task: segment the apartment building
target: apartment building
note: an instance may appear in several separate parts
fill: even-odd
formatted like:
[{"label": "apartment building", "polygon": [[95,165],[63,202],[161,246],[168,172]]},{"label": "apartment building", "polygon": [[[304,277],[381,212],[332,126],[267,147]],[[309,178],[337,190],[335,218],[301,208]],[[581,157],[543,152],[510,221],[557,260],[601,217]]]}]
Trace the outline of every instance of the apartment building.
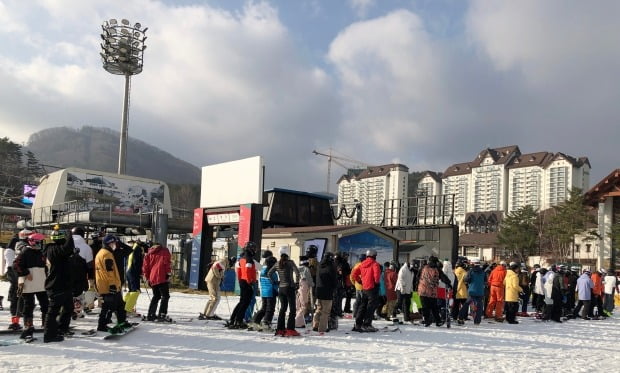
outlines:
[{"label": "apartment building", "polygon": [[[365,224],[372,224],[397,225],[397,221],[405,216],[406,208],[401,201],[406,201],[408,186],[408,167],[401,164],[388,164],[386,165],[369,167],[358,173],[344,175],[337,181],[338,187],[338,205],[347,207],[348,212],[352,211],[353,206],[357,203],[361,203],[361,222]],[[391,217],[386,217],[385,208],[386,201],[396,201],[401,204],[396,208],[390,211]],[[340,225],[354,224],[356,220],[355,216],[348,217],[343,215],[336,223]],[[387,218],[395,221],[383,221]]]},{"label": "apartment building", "polygon": [[[564,202],[568,196],[568,191],[575,186],[585,191],[589,188],[590,163],[587,157],[575,158],[562,153],[541,152],[522,154],[518,146],[513,145],[491,149],[484,149],[470,162],[453,164],[443,172],[441,180],[441,194],[454,194],[455,220],[461,231],[466,231],[468,216],[475,216],[476,222],[484,222],[485,214],[497,220],[501,220],[501,216],[529,204],[540,211]],[[438,189],[429,189],[429,179],[425,176],[417,186],[435,191]]]}]

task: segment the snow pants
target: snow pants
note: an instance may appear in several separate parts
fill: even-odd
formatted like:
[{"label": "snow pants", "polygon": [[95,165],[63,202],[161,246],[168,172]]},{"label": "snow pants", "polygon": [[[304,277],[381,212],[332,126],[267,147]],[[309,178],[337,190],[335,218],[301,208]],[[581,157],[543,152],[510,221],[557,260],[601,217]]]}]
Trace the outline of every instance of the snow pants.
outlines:
[{"label": "snow pants", "polygon": [[38,292],[36,293],[23,293],[22,295],[24,306],[23,316],[26,320],[26,318],[32,319],[33,317],[35,305],[35,295],[41,309],[42,317],[44,321],[47,314],[49,302],[48,297],[46,292]]},{"label": "snow pants", "polygon": [[[278,319],[277,324],[277,330],[294,330],[295,328],[296,305],[295,302],[295,290],[291,287],[280,287],[278,293],[278,298],[280,302],[280,307]],[[288,308],[290,308],[287,318],[286,313]]]},{"label": "snow pants", "polygon": [[239,301],[233,310],[230,319],[230,323],[239,325],[243,324],[244,320],[245,313],[249,306],[254,295],[253,286],[244,280],[239,280],[240,293],[240,297]]},{"label": "snow pants", "polygon": [[73,296],[71,291],[48,291],[47,294],[49,298],[49,305],[47,314],[45,319],[44,332],[44,336],[46,339],[55,337],[58,333],[58,331],[68,331],[74,307]]},{"label": "snow pants", "polygon": [[[590,311],[591,301],[589,300],[579,300],[573,312],[574,317],[576,317],[580,316],[581,318],[585,318],[589,316]],[[581,313],[580,315],[580,311],[581,309]]]},{"label": "snow pants", "polygon": [[221,298],[221,292],[218,279],[215,281],[207,282],[207,286],[209,294],[210,299],[205,306],[204,312],[203,312],[205,316],[210,317],[215,315],[215,312],[220,302]]},{"label": "snow pants", "polygon": [[307,281],[301,280],[299,286],[296,298],[296,308],[295,327],[305,327],[305,316],[307,311],[307,307],[309,302],[311,289]]},{"label": "snow pants", "polygon": [[519,303],[517,302],[505,302],[506,314],[506,320],[510,323],[512,323],[516,321],[516,314],[518,310]]},{"label": "snow pants", "polygon": [[332,307],[332,300],[325,300],[317,299],[316,303],[316,307],[312,324],[313,328],[317,328],[319,332],[323,332],[327,331],[328,321]]},{"label": "snow pants", "polygon": [[102,295],[103,301],[101,312],[99,316],[98,323],[98,329],[105,329],[108,323],[110,323],[112,318],[112,314],[115,313],[117,318],[117,323],[121,323],[126,321],[126,314],[122,297],[121,293],[115,293],[113,294],[108,294]]},{"label": "snow pants", "polygon": [[[494,285],[490,287],[490,291],[489,302],[486,309],[486,318],[502,318],[503,316],[504,302],[504,298],[505,290],[503,286],[494,286]],[[495,315],[493,315],[493,311],[495,311]]]},{"label": "snow pants", "polygon": [[[439,309],[437,301],[437,298],[422,296],[420,297],[422,304],[422,312],[425,326],[430,325],[434,320],[438,326],[441,322],[441,318],[439,314]],[[432,320],[430,319],[432,314]]]},{"label": "snow pants", "polygon": [[[167,315],[168,304],[170,296],[169,293],[169,285],[168,281],[163,283],[152,286],[153,296],[150,303],[148,312],[148,316],[160,316]],[[160,303],[160,299],[162,304],[159,304],[159,313],[156,314],[158,303]]]},{"label": "snow pants", "polygon": [[355,324],[358,328],[362,326],[368,326],[372,325],[373,315],[377,307],[378,302],[379,298],[379,287],[374,288],[369,290],[363,290],[362,295],[359,306],[358,306],[355,320]]},{"label": "snow pants", "polygon": [[604,303],[603,307],[605,311],[610,312],[610,313],[613,312],[615,306],[614,303],[614,294],[604,294]]},{"label": "snow pants", "polygon": [[261,307],[259,311],[254,315],[253,322],[259,324],[267,325],[271,326],[272,320],[274,315],[276,303],[276,297],[261,297]]},{"label": "snow pants", "polygon": [[458,315],[458,320],[465,320],[469,312],[470,306],[474,317],[474,324],[480,324],[482,318],[483,312],[483,296],[470,296],[466,302],[462,306]]}]

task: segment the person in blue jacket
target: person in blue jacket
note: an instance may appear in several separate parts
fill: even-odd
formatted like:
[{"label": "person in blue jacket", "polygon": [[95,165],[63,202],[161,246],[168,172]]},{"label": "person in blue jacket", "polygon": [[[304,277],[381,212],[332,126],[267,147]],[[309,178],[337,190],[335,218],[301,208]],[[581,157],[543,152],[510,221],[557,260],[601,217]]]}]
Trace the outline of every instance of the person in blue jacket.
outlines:
[{"label": "person in blue jacket", "polygon": [[260,281],[261,299],[261,307],[252,320],[253,324],[251,325],[253,329],[269,332],[272,331],[271,325],[275,310],[277,296],[278,294],[278,276],[274,271],[269,278],[267,274],[270,269],[274,266],[277,261],[276,257],[270,256],[265,261],[265,265],[261,271],[259,281]]},{"label": "person in blue jacket", "polygon": [[459,312],[457,322],[459,325],[463,325],[469,311],[471,305],[474,316],[474,324],[479,326],[484,311],[482,302],[485,292],[486,275],[481,266],[480,265],[480,259],[474,259],[472,262],[473,267],[468,273],[465,278],[465,283],[468,284],[468,293],[469,297]]}]

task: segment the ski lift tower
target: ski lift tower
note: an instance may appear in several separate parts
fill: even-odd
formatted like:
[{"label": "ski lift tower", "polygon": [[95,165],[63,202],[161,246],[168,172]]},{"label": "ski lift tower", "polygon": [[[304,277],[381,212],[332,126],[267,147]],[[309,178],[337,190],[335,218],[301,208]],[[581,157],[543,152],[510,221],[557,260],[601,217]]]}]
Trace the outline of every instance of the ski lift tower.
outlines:
[{"label": "ski lift tower", "polygon": [[110,19],[102,24],[102,32],[101,37],[103,41],[100,54],[102,58],[103,68],[110,73],[117,75],[124,75],[125,79],[124,102],[123,106],[119,153],[118,174],[125,174],[126,170],[126,154],[128,131],[127,125],[129,105],[131,76],[138,74],[142,71],[143,65],[143,54],[146,47],[144,43],[147,37],[145,35],[148,28],[142,28],[141,23],[135,23],[132,27],[127,19],[121,19],[120,23],[115,19]]}]

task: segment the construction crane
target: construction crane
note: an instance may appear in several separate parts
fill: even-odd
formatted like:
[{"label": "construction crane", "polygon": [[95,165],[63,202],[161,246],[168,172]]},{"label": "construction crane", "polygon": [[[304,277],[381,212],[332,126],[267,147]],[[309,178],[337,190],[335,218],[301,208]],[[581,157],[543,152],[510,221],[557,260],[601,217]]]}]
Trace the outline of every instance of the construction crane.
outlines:
[{"label": "construction crane", "polygon": [[[315,150],[314,149],[312,153],[316,155],[327,157],[328,162],[327,177],[326,191],[329,195],[330,192],[331,176],[331,166],[332,162],[337,164],[346,169],[366,167],[373,167],[357,160],[356,160],[340,156],[332,155],[332,150],[330,147],[329,153],[325,153]],[[358,167],[350,167],[341,162],[347,162],[355,165]]]}]

